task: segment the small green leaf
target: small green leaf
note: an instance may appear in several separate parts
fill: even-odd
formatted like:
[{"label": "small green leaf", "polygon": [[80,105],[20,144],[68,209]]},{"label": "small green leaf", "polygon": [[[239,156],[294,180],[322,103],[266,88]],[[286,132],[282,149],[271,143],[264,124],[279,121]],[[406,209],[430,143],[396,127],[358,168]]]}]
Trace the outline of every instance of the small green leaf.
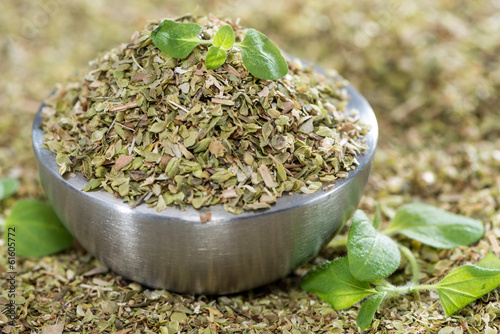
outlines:
[{"label": "small green leaf", "polygon": [[89,191],[97,189],[97,188],[101,187],[102,183],[100,180],[96,179],[91,179],[87,184],[82,190],[82,191],[89,192]]},{"label": "small green leaf", "polygon": [[500,285],[500,269],[491,269],[483,267],[484,266],[488,267],[493,266],[496,268],[500,264],[492,259],[487,257],[478,264],[482,266],[467,265],[462,266],[449,273],[445,278],[435,285],[438,292],[441,303],[446,315],[449,316],[458,310],[464,307],[473,301],[496,288]]},{"label": "small green leaf", "polygon": [[17,255],[32,257],[39,257],[52,254],[67,248],[72,244],[73,238],[58,218],[50,205],[40,201],[34,200],[21,200],[12,209],[12,211],[6,221],[6,231],[12,231]]},{"label": "small green leaf", "polygon": [[484,229],[483,224],[479,221],[451,213],[429,205],[418,203],[404,205],[398,211],[385,232],[390,233],[399,233],[428,245],[438,248],[455,248],[462,245],[468,245],[480,239],[484,233]]},{"label": "small green leaf", "polygon": [[500,269],[500,259],[499,259],[495,256],[492,254],[488,254],[476,265],[479,267],[489,269]]},{"label": "small green leaf", "polygon": [[266,80],[275,80],[285,76],[288,72],[288,66],[286,61],[277,47],[265,35],[254,29],[249,29],[246,34],[243,41],[239,45],[242,49],[242,57],[243,63],[250,73],[256,77]]},{"label": "small green leaf", "polygon": [[367,329],[370,325],[377,309],[380,305],[386,296],[386,292],[381,292],[367,299],[362,305],[359,312],[357,317],[356,322],[361,329]]},{"label": "small green leaf", "polygon": [[187,57],[197,45],[198,45],[204,42],[197,37],[203,29],[202,26],[195,23],[180,23],[170,20],[164,20],[151,34],[151,39],[156,47],[169,56],[174,58],[183,59]]},{"label": "small green leaf", "polygon": [[340,258],[317,267],[308,272],[302,279],[301,284],[301,289],[315,294],[330,304],[336,309],[343,309],[349,307],[358,302],[367,296],[377,293],[377,291],[371,288],[368,282],[362,282],[353,277],[349,270],[347,258]]},{"label": "small green leaf", "polygon": [[215,35],[213,41],[213,45],[222,48],[220,49],[229,50],[234,45],[235,39],[235,35],[234,31],[231,26],[227,25],[225,25],[220,28]]},{"label": "small green leaf", "polygon": [[16,179],[11,178],[8,178],[0,180],[0,200],[2,200],[9,197],[14,194],[17,190],[19,186],[19,181]]},{"label": "small green leaf", "polygon": [[371,281],[387,277],[397,269],[401,260],[400,252],[396,243],[388,237],[376,231],[363,211],[358,210],[354,213],[352,224],[349,231],[347,245],[349,257],[349,268],[353,276],[357,279],[363,281]]},{"label": "small green leaf", "polygon": [[211,46],[208,51],[206,57],[206,63],[207,69],[211,69],[212,70],[217,68],[221,66],[225,61],[227,56],[226,51],[217,46]]}]

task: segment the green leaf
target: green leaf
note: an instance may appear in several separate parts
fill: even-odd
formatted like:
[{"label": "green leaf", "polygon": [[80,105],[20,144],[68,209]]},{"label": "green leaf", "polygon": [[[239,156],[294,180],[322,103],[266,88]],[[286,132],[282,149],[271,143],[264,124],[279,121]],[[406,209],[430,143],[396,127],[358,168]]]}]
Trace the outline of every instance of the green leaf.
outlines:
[{"label": "green leaf", "polygon": [[102,182],[100,180],[96,179],[91,179],[87,184],[82,190],[83,191],[88,192],[96,189],[102,186]]},{"label": "green leaf", "polygon": [[369,282],[362,282],[353,277],[349,270],[347,258],[340,258],[317,267],[308,272],[302,279],[301,284],[301,289],[315,294],[330,304],[335,309],[343,309],[349,307],[368,296],[379,292],[370,287]]},{"label": "green leaf", "polygon": [[489,269],[500,269],[500,259],[499,259],[495,256],[492,254],[488,254],[476,265],[479,267]]},{"label": "green leaf", "polygon": [[221,48],[225,50],[229,50],[234,45],[235,39],[235,35],[234,31],[231,26],[227,25],[225,25],[220,28],[215,35],[213,41],[213,45]]},{"label": "green leaf", "polygon": [[208,51],[206,57],[206,63],[207,69],[215,69],[221,66],[225,61],[227,56],[226,51],[217,46],[211,46]]},{"label": "green leaf", "polygon": [[438,248],[455,248],[462,245],[468,245],[480,239],[484,233],[484,229],[483,224],[479,221],[451,213],[429,205],[418,203],[402,206],[398,211],[385,232],[388,233],[399,233],[428,245]]},{"label": "green leaf", "polygon": [[155,46],[170,57],[182,59],[187,57],[197,45],[198,45],[204,42],[197,37],[203,29],[202,26],[195,23],[180,23],[170,20],[164,20],[151,34],[151,38]]},{"label": "green leaf", "polygon": [[386,292],[381,292],[367,299],[362,305],[359,312],[356,322],[361,329],[367,329],[370,325],[372,321],[376,311],[386,296]]},{"label": "green leaf", "polygon": [[363,211],[358,210],[354,213],[352,224],[349,231],[347,245],[350,271],[355,278],[362,281],[371,281],[387,277],[393,273],[399,266],[401,259],[400,252],[396,243],[388,237],[376,231]]},{"label": "green leaf", "polygon": [[17,190],[19,186],[19,181],[16,179],[10,178],[6,178],[1,180],[0,181],[0,200],[2,200],[9,197],[14,194]]},{"label": "green leaf", "polygon": [[34,200],[21,200],[12,209],[12,211],[6,221],[6,231],[11,231],[15,235],[11,237],[15,240],[16,254],[29,257],[39,257],[52,254],[67,248],[73,243],[73,237],[66,229],[58,218],[50,205],[40,201]]},{"label": "green leaf", "polygon": [[285,76],[288,72],[288,65],[278,48],[265,35],[254,29],[249,29],[246,34],[243,41],[239,45],[242,49],[242,57],[243,63],[250,73],[256,77],[266,80],[275,80]]},{"label": "green leaf", "polygon": [[500,265],[499,263],[490,258],[485,258],[479,266],[469,265],[465,265],[454,270],[448,274],[445,278],[435,285],[439,295],[441,303],[446,315],[449,316],[460,309],[494,289],[500,285],[500,269],[491,269],[480,266],[494,266],[495,267]]}]

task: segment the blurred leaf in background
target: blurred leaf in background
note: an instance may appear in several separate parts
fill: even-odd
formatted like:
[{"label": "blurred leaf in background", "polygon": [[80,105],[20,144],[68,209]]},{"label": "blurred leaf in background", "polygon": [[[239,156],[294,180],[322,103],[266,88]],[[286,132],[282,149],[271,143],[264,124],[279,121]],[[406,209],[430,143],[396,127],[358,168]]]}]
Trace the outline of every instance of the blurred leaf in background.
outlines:
[{"label": "blurred leaf in background", "polygon": [[17,190],[19,186],[19,182],[17,179],[11,178],[6,178],[4,179],[0,179],[0,201],[14,194]]},{"label": "blurred leaf in background", "polygon": [[36,200],[21,200],[15,204],[6,222],[5,230],[13,231],[13,238],[15,242],[16,255],[30,257],[39,257],[49,255],[68,248],[73,242],[73,237],[64,226],[55,213],[51,206],[44,202]]}]

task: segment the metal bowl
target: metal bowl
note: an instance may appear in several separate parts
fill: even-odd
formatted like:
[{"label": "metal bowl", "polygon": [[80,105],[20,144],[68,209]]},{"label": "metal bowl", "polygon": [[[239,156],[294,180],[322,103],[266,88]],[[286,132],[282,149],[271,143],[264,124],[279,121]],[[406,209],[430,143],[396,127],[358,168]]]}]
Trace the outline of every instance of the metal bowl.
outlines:
[{"label": "metal bowl", "polygon": [[[377,122],[373,111],[365,99],[352,87],[347,87],[351,98],[347,109],[359,109],[361,121],[372,126],[365,138],[369,149],[356,158],[360,165],[345,179],[339,180],[332,189],[310,195],[296,194],[292,196],[284,195],[271,209],[234,215],[224,211],[221,204],[202,211],[189,207],[184,211],[170,206],[160,213],[144,205],[133,208],[105,191],[85,192],[81,190],[88,182],[81,174],[73,178],[60,176],[54,153],[42,147],[43,132],[40,128],[41,119],[39,110],[34,121],[32,139],[43,188],[56,213],[68,229],[85,248],[104,264],[120,275],[150,287],[167,289],[172,291],[202,294],[220,294],[233,293],[261,286],[283,277],[318,253],[321,247],[333,237],[350,217],[358,205],[370,172],[376,148],[378,133]],[[199,216],[209,210],[213,214],[210,222],[202,223]]]}]

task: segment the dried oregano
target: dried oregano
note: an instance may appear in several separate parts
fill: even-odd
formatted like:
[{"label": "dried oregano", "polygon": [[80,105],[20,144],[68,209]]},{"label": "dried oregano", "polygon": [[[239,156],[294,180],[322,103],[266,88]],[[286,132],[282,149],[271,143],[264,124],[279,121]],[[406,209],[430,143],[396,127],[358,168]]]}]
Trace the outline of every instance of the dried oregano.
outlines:
[{"label": "dried oregano", "polygon": [[[205,63],[208,45],[197,45],[185,59],[172,58],[159,50],[151,41],[151,34],[160,22],[152,22],[143,31],[134,33],[129,44],[124,44],[95,60],[81,77],[59,88],[46,102],[43,112],[46,147],[55,152],[60,173],[82,172],[89,181],[84,190],[104,189],[134,206],[144,202],[160,211],[172,204],[184,209],[188,203],[196,208],[223,203],[225,210],[233,213],[268,208],[285,192],[314,193],[324,184],[346,176],[357,164],[355,155],[366,148],[361,139],[369,129],[358,121],[355,114],[344,112],[349,97],[345,88],[347,82],[336,73],[321,75],[297,62],[288,61],[289,73],[279,80],[265,81],[252,76],[242,64],[241,51],[228,49],[225,63],[215,70],[208,70]],[[200,38],[209,39],[226,24],[234,30],[236,43],[241,41],[246,31],[234,23],[214,18],[185,16],[175,21],[197,23],[203,27]]]}]

